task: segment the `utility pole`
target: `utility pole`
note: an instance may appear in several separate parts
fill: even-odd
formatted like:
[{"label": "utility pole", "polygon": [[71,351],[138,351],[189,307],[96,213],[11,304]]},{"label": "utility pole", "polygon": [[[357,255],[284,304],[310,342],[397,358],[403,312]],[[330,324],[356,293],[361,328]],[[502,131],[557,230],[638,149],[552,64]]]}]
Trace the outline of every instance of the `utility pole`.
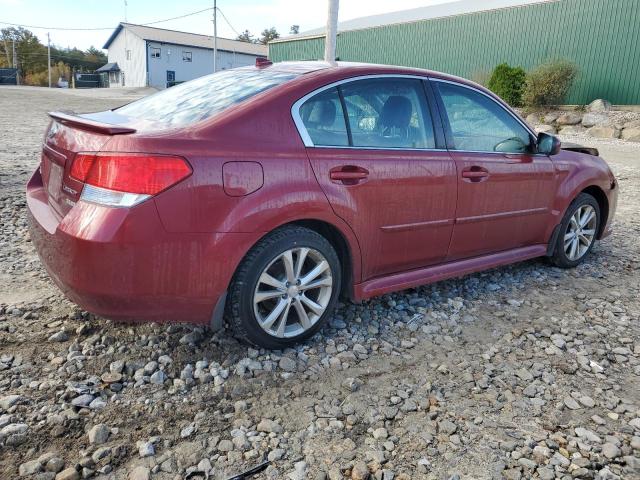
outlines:
[{"label": "utility pole", "polygon": [[213,15],[214,37],[213,42],[214,40],[213,55],[214,55],[213,62],[213,68],[214,74],[217,70],[217,0],[214,0]]},{"label": "utility pole", "polygon": [[325,62],[334,63],[336,58],[336,44],[337,30],[338,16],[339,0],[328,0],[328,12],[326,28],[325,49],[324,58]]},{"label": "utility pole", "polygon": [[50,89],[51,87],[51,65],[50,44],[50,35],[48,31],[47,36],[47,40],[48,44],[47,44],[48,64],[48,85]]},{"label": "utility pole", "polygon": [[20,84],[18,71],[18,67],[16,51],[15,38],[12,43],[12,58],[13,60],[12,64],[14,69],[16,69],[16,84],[18,85]]}]

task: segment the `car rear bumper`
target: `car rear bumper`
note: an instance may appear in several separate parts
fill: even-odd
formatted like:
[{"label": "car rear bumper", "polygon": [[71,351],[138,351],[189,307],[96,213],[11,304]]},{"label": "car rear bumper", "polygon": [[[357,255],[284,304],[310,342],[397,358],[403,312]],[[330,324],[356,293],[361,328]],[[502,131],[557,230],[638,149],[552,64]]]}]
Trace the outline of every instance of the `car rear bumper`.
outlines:
[{"label": "car rear bumper", "polygon": [[223,297],[244,248],[252,241],[247,234],[210,233],[169,233],[163,228],[153,199],[132,208],[111,208],[80,201],[62,218],[50,208],[40,174],[37,170],[27,185],[27,202],[31,238],[43,264],[53,280],[70,299],[89,312],[114,320],[131,321],[171,321],[207,324],[211,321],[213,312],[219,298]]}]

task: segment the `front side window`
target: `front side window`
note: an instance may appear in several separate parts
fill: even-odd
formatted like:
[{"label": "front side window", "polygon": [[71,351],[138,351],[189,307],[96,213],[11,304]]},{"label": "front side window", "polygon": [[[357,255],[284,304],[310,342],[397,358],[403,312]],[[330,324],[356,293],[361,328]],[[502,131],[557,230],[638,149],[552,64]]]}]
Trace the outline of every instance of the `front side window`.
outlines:
[{"label": "front side window", "polygon": [[127,116],[173,127],[182,127],[208,118],[234,105],[250,98],[264,91],[296,78],[298,74],[268,70],[262,70],[251,67],[244,67],[215,73],[183,83],[120,107],[117,112]]},{"label": "front side window", "polygon": [[191,62],[192,60],[192,52],[190,51],[182,51],[183,61],[187,62]]},{"label": "front side window", "polygon": [[303,123],[314,145],[321,146],[348,146],[349,142],[345,122],[343,111],[337,88],[334,87],[321,92],[308,100],[300,107],[299,113]]},{"label": "front side window", "polygon": [[151,58],[160,58],[161,53],[161,49],[160,48],[152,47],[150,49],[151,54]]},{"label": "front side window", "polygon": [[525,153],[531,151],[531,134],[518,121],[499,104],[485,95],[465,87],[442,82],[433,82],[437,85],[449,122],[454,145],[449,147],[456,150],[486,152],[517,153]]},{"label": "front side window", "polygon": [[435,149],[434,130],[425,97],[422,81],[417,79],[401,78],[380,78],[361,80],[347,83],[340,86],[345,101],[352,138],[353,147]]}]

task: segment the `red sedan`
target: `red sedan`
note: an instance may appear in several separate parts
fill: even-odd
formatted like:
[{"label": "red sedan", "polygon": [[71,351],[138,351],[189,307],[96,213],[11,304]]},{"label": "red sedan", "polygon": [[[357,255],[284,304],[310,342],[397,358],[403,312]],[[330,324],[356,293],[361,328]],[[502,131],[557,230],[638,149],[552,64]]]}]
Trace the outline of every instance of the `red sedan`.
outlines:
[{"label": "red sedan", "polygon": [[504,102],[482,87],[463,79],[430,71],[379,65],[294,62],[229,70],[191,81],[110,111],[83,115],[54,112],[44,141],[41,163],[26,187],[32,239],[48,272],[68,297],[90,312],[121,321],[184,321],[221,328],[225,317],[240,337],[266,348],[283,348],[310,337],[322,327],[341,294],[355,301],[544,255],[559,267],[574,267],[584,260],[596,240],[609,234],[617,200],[617,181],[596,150],[562,145],[556,137],[535,133]]}]

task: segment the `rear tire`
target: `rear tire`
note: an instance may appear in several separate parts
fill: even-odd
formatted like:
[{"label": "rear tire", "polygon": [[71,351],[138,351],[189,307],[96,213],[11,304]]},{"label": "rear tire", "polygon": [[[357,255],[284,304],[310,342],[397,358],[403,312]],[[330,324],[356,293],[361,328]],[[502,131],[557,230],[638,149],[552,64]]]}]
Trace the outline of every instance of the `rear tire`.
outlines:
[{"label": "rear tire", "polygon": [[236,336],[252,344],[269,349],[282,349],[290,347],[311,337],[320,329],[334,309],[339,295],[341,283],[341,265],[336,251],[326,238],[312,230],[297,226],[287,226],[272,232],[259,241],[243,259],[233,278],[226,307],[226,313]]},{"label": "rear tire", "polygon": [[600,226],[601,216],[599,204],[593,196],[582,192],[572,201],[567,210],[560,225],[560,229],[556,241],[553,255],[549,258],[553,264],[561,268],[573,268],[583,262],[593,247]]}]

